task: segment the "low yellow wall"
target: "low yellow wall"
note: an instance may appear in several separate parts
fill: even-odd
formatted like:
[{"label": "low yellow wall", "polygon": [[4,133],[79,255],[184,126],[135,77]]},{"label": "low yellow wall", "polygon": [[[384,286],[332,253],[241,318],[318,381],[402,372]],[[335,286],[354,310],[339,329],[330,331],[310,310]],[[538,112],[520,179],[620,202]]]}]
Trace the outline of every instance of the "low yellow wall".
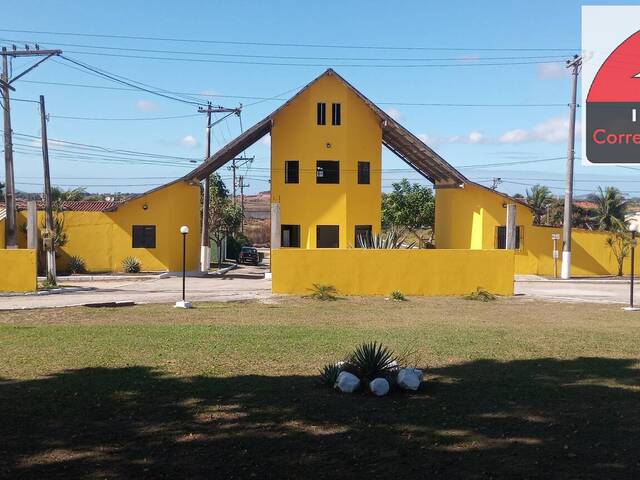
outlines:
[{"label": "low yellow wall", "polygon": [[[616,275],[618,271],[617,261],[606,241],[611,234],[609,232],[572,229],[572,265],[571,272],[572,276],[585,276]],[[525,226],[522,241],[523,248],[515,254],[515,274],[529,274],[551,276],[554,272],[553,247],[552,234],[561,234],[558,243],[559,256],[558,263],[558,271],[561,267],[562,243],[562,228],[541,226]],[[630,270],[631,258],[627,257],[624,262],[624,273],[628,274]],[[637,255],[635,268],[637,272],[640,265],[640,255]]]},{"label": "low yellow wall", "polygon": [[19,249],[0,249],[0,291],[5,292],[27,292],[36,290],[37,286],[36,255],[35,250]]},{"label": "low yellow wall", "polygon": [[274,249],[271,254],[273,278],[272,289],[274,293],[308,294],[313,283],[334,285],[340,294],[353,295],[388,295],[396,289],[407,295],[459,295],[473,292],[479,287],[500,295],[513,295],[514,257],[513,252],[502,250],[382,250],[358,249],[319,249],[315,250],[283,249]]}]

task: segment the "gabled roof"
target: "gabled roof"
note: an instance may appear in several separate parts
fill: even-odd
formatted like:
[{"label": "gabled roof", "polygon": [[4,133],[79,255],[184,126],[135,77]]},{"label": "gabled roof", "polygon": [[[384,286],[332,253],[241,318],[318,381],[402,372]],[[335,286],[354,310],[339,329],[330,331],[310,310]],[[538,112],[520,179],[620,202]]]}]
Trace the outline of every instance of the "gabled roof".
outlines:
[{"label": "gabled roof", "polygon": [[324,73],[301,89],[298,93],[269,115],[216,152],[198,167],[184,177],[184,180],[202,180],[238,155],[271,131],[273,118],[282,110],[323,76],[333,76],[338,79],[366,103],[379,118],[382,130],[382,141],[384,145],[408,164],[438,187],[460,187],[469,182],[465,177],[417,137],[410,132],[371,101],[332,69],[327,69]]},{"label": "gabled roof", "polygon": [[[117,210],[115,209],[125,201],[98,201],[83,200],[79,201],[62,201],[61,206],[64,211],[75,211],[98,212],[107,212]],[[18,199],[16,202],[16,210],[21,211],[27,209],[27,200]],[[37,200],[36,205],[38,210],[44,210],[44,202],[41,200]],[[0,219],[4,218],[1,213],[5,212],[5,205],[0,203]]]}]

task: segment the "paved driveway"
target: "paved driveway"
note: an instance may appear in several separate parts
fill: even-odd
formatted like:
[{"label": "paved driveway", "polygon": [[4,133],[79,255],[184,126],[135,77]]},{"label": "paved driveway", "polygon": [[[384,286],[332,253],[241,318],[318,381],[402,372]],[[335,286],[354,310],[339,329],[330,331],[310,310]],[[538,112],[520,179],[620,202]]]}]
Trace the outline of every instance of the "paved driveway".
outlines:
[{"label": "paved driveway", "polygon": [[[70,306],[101,302],[120,301],[132,301],[138,303],[173,303],[181,299],[182,277],[170,277],[162,279],[142,280],[125,280],[82,282],[71,284],[83,287],[92,287],[96,290],[49,295],[36,295],[0,297],[0,309],[39,308]],[[256,267],[248,266],[239,268],[219,277],[210,276],[205,278],[187,276],[186,283],[187,301],[226,301],[269,298],[271,294],[271,281],[264,278],[264,274],[269,268],[261,265]]]},{"label": "paved driveway", "polygon": [[[566,281],[544,280],[537,281],[518,280],[515,284],[515,293],[518,294],[540,299],[559,301],[628,304],[629,300],[629,281],[623,281],[616,279],[601,280],[595,279],[574,279]],[[636,303],[640,304],[640,284],[636,283],[634,288],[638,293]]]}]

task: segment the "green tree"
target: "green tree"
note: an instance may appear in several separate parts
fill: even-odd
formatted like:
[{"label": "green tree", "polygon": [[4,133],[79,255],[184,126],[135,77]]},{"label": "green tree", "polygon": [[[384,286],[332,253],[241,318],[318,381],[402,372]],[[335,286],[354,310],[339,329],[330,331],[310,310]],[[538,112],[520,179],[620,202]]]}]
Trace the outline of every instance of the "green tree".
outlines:
[{"label": "green tree", "polygon": [[[411,184],[406,178],[399,182],[393,183],[391,192],[382,195],[382,225],[385,230],[394,229],[408,231],[415,235],[421,246],[432,240],[435,217],[435,199],[432,189],[415,183]],[[424,238],[428,236],[428,241]]]},{"label": "green tree", "polygon": [[554,199],[549,188],[542,185],[536,184],[530,189],[532,190],[526,189],[526,202],[534,210],[534,224],[541,224],[543,216],[546,214],[547,210],[551,205]]},{"label": "green tree", "polygon": [[53,204],[62,202],[67,201],[79,201],[84,199],[87,194],[86,189],[87,188],[81,187],[65,190],[54,185],[51,189],[51,200]]},{"label": "green tree", "polygon": [[594,195],[591,198],[597,206],[594,215],[594,221],[598,229],[612,231],[621,231],[626,229],[626,222],[625,217],[627,210],[628,202],[618,188],[610,186],[603,190],[602,187],[598,187],[598,192]]},{"label": "green tree", "polygon": [[[226,186],[218,174],[212,174],[209,179],[210,196],[209,209],[209,220],[210,238],[215,244],[219,252],[221,251],[222,243],[226,237],[234,234],[239,228],[243,220],[243,213],[241,207],[233,202],[230,197]],[[218,268],[222,266],[222,259],[220,255],[218,257]]]},{"label": "green tree", "polygon": [[617,230],[612,232],[612,235],[607,238],[605,243],[608,245],[616,259],[618,268],[618,276],[623,276],[623,269],[624,259],[630,254],[631,244],[631,239],[628,233],[622,230]]}]

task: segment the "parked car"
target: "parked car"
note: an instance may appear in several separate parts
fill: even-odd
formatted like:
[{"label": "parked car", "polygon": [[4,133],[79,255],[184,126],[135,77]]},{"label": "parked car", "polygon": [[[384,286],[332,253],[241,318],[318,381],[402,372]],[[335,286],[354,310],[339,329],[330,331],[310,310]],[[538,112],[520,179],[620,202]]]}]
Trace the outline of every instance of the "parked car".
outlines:
[{"label": "parked car", "polygon": [[238,259],[238,263],[241,263],[257,265],[259,264],[261,259],[258,250],[254,247],[243,246],[241,249]]}]

